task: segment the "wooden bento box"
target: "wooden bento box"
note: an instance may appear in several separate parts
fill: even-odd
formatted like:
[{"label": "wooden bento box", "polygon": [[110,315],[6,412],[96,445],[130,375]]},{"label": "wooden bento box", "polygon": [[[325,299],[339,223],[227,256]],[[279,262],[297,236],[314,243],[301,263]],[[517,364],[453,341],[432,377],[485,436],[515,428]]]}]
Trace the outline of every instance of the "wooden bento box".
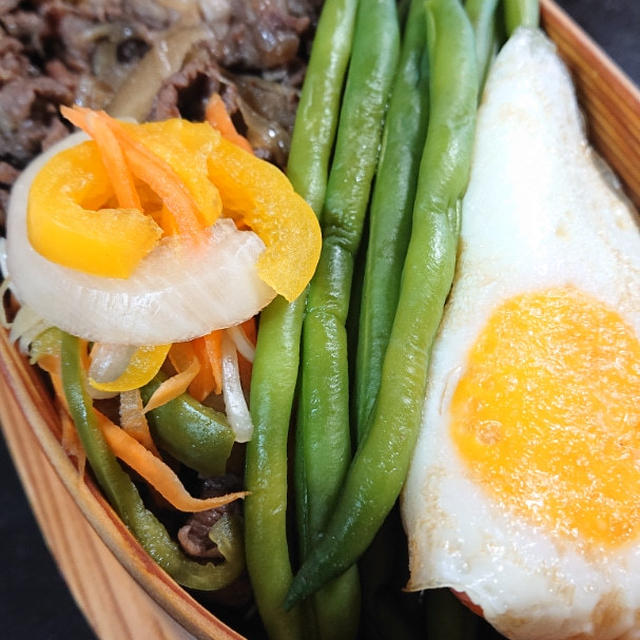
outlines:
[{"label": "wooden bento box", "polygon": [[[122,523],[88,475],[82,479],[60,445],[61,427],[57,411],[40,377],[9,341],[7,332],[0,329],[0,419],[9,448],[43,534],[77,602],[98,636],[103,639],[134,640],[157,638],[197,638],[222,640],[242,637],[198,603],[154,563]],[[633,202],[640,207],[640,92],[575,23],[551,0],[541,0],[541,22],[548,35],[553,39],[571,71],[586,118],[591,141],[616,172]]]}]

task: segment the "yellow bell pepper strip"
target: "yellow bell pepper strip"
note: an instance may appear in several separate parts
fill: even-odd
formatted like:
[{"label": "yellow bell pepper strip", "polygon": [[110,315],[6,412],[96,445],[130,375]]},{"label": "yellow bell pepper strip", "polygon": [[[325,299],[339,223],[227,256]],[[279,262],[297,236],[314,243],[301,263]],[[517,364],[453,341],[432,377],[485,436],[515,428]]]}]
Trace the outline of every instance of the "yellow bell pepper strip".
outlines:
[{"label": "yellow bell pepper strip", "polygon": [[322,238],[318,221],[310,206],[294,190],[286,176],[277,168],[247,153],[232,143],[222,138],[208,159],[210,175],[220,192],[225,209],[241,218],[265,243],[266,249],[257,262],[258,275],[277,292],[290,301],[298,297],[312,276],[319,258]]},{"label": "yellow bell pepper strip", "polygon": [[[157,193],[173,216],[181,234],[196,237],[203,227],[198,214],[198,207],[185,183],[172,166],[140,140],[133,136],[125,126],[102,111],[93,112],[85,108],[75,107],[73,109],[63,108],[62,113],[70,121],[90,134],[93,128],[88,121],[97,120],[103,123],[113,134],[122,148],[126,162],[134,175],[147,184]],[[179,147],[180,138],[176,141]],[[137,125],[130,125],[130,129]]]},{"label": "yellow bell pepper strip", "polygon": [[136,209],[101,208],[113,197],[113,188],[95,143],[89,141],[54,155],[34,178],[29,195],[27,218],[28,237],[33,248],[49,260],[81,271],[102,276],[127,278],[143,257],[153,249],[162,234],[162,230],[151,217]]},{"label": "yellow bell pepper strip", "polygon": [[[222,215],[223,205],[219,191],[209,177],[207,159],[220,138],[220,134],[205,123],[192,123],[178,118],[165,121],[141,124],[121,123],[116,120],[111,120],[111,126],[118,131],[119,140],[124,136],[128,136],[143,148],[158,158],[170,168],[184,185],[186,192],[194,205],[194,212],[200,227],[209,227]],[[148,184],[160,195],[168,210],[175,219],[180,234],[180,218],[176,214],[176,207],[172,207],[161,191],[161,185],[150,182]],[[142,181],[146,178],[134,171]],[[170,183],[167,196],[171,196]],[[126,159],[130,157],[125,149]]]},{"label": "yellow bell pepper strip", "polygon": [[[87,109],[82,111],[85,115],[85,130],[96,142],[102,160],[110,179],[120,208],[130,208],[142,210],[142,206],[135,185],[133,177],[125,161],[122,150],[115,136],[107,124],[95,113]],[[73,110],[63,106],[61,110],[62,115],[68,118],[73,116]]]},{"label": "yellow bell pepper strip", "polygon": [[[258,234],[267,247],[257,262],[258,275],[288,300],[296,299],[312,276],[320,254],[321,234],[315,215],[303,198],[296,194],[287,178],[278,169],[225,139],[207,123],[192,123],[179,119],[140,125],[118,122],[104,113],[76,107],[62,111],[69,120],[96,136],[96,140],[63,152],[50,160],[37,177],[30,195],[28,221],[30,238],[35,249],[53,261],[84,271],[110,277],[128,277],[144,255],[151,251],[163,231],[196,238],[224,212]],[[108,173],[128,175],[122,168],[113,168],[118,146],[134,182],[117,195]],[[95,209],[113,201],[132,202],[138,197],[144,209],[120,209],[92,211],[87,202]],[[111,227],[96,226],[96,220],[104,218],[109,210],[122,226],[116,234]],[[50,220],[58,220],[59,231],[52,236]],[[152,231],[147,239],[136,225]],[[80,215],[69,204],[84,214],[74,228],[73,221]]]},{"label": "yellow bell pepper strip", "polygon": [[168,345],[148,346],[143,346],[136,349],[125,371],[116,380],[105,382],[99,382],[90,377],[89,381],[92,387],[101,391],[114,392],[123,392],[137,389],[146,384],[158,373],[172,345]]}]

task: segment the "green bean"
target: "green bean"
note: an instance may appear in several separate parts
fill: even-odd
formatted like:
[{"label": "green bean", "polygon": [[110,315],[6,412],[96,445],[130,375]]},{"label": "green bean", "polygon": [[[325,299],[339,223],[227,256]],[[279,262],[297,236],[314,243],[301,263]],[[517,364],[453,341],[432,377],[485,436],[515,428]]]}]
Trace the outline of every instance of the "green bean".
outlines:
[{"label": "green bean", "polygon": [[403,272],[398,306],[384,362],[380,389],[366,437],[359,446],[328,524],[295,578],[285,601],[285,606],[291,606],[352,565],[367,547],[397,498],[405,478],[419,429],[431,347],[453,277],[458,233],[461,199],[468,180],[476,113],[478,80],[473,30],[458,0],[429,0],[426,4],[430,66],[430,120],[420,170],[411,237]]},{"label": "green bean", "polygon": [[186,557],[154,515],[146,509],[135,486],[128,475],[118,463],[103,437],[97,422],[96,414],[85,388],[82,370],[80,345],[78,339],[63,332],[61,342],[61,377],[67,403],[94,475],[109,501],[127,526],[153,559],[180,584],[191,588],[203,590],[217,590],[233,582],[241,573],[244,567],[244,556],[241,541],[241,526],[235,518],[225,517],[224,523],[211,532],[226,560],[218,566],[211,563],[201,564]]},{"label": "green bean", "polygon": [[504,0],[505,21],[507,30],[509,37],[519,26],[530,27],[537,27],[539,23],[539,4],[538,0]]},{"label": "green bean", "polygon": [[[402,53],[390,101],[370,211],[369,236],[361,304],[355,376],[355,404],[358,441],[363,440],[367,419],[379,390],[382,364],[396,308],[402,268],[410,236],[412,212],[420,160],[425,138],[428,115],[428,57],[426,53],[426,23],[423,0],[411,0],[403,40]],[[359,564],[363,593],[363,619],[373,638],[412,638],[411,626],[404,611],[400,611],[396,599],[384,591],[386,582],[391,578],[397,553],[392,523],[388,517]]]},{"label": "green bean", "polygon": [[[349,385],[346,324],[355,257],[360,243],[371,185],[376,165],[384,115],[398,58],[399,32],[395,0],[372,0],[359,3],[352,53],[338,129],[336,144],[322,216],[323,246],[318,266],[310,287],[303,329],[303,349],[298,433],[299,445],[296,463],[304,469],[295,476],[304,482],[295,488],[304,497],[298,514],[303,555],[323,528],[347,470],[351,456],[348,389]],[[359,585],[356,567],[315,595],[314,605],[320,638],[354,637],[359,617]]]},{"label": "green bean", "polygon": [[359,325],[355,380],[355,400],[358,441],[362,440],[367,420],[379,389],[382,363],[396,309],[402,269],[411,231],[411,219],[421,153],[424,145],[428,115],[428,58],[426,54],[426,25],[424,11],[424,0],[412,0],[406,24],[401,58],[393,88],[386,120],[380,157],[370,211],[369,234]]},{"label": "green bean", "polygon": [[[287,613],[281,605],[292,580],[292,575],[286,531],[287,491],[287,443],[292,404],[298,374],[300,339],[307,291],[291,304],[278,297],[262,312],[252,375],[250,406],[254,427],[254,436],[247,446],[245,482],[250,494],[245,501],[245,525],[247,564],[258,608],[268,634],[274,640],[296,639],[304,636],[301,610],[296,608]],[[294,187],[319,215],[324,201],[329,160],[333,145],[345,72],[350,55],[357,0],[326,0],[319,21],[303,88],[293,135],[287,172]]]},{"label": "green bean", "polygon": [[[186,393],[147,413],[153,437],[159,446],[181,462],[205,476],[223,475],[234,442],[235,436],[224,415],[198,402]],[[166,377],[160,373],[140,390],[143,402],[147,402]]]},{"label": "green bean", "polygon": [[465,5],[465,9],[475,32],[476,46],[476,51],[480,84],[480,89],[483,86],[491,61],[496,49],[495,24],[495,16],[498,0],[466,0]]},{"label": "green bean", "polygon": [[296,191],[301,194],[316,213],[322,211],[327,183],[328,168],[336,129],[345,73],[350,55],[357,4],[357,0],[327,0],[324,5],[315,36],[297,114],[290,150],[287,174]]}]

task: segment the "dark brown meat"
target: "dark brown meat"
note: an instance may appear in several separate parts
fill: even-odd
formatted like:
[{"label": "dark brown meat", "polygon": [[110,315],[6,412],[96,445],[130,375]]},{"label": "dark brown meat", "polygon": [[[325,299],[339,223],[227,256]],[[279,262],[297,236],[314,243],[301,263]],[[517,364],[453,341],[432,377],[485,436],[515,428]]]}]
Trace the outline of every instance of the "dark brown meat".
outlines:
[{"label": "dark brown meat", "polygon": [[73,96],[67,88],[52,78],[44,76],[10,81],[0,89],[0,146],[3,156],[8,156],[8,161],[15,166],[20,167],[50,144],[63,137],[68,132],[58,118],[58,105],[72,102]]},{"label": "dark brown meat", "polygon": [[271,68],[286,64],[296,56],[300,41],[300,34],[306,30],[310,23],[309,17],[297,17],[289,12],[285,0],[228,0],[230,8],[230,16],[228,30],[220,44],[220,58],[223,66],[234,66],[239,65],[249,68],[260,69]]},{"label": "dark brown meat", "polygon": [[[241,501],[236,501],[221,507],[194,514],[190,516],[187,522],[178,532],[178,539],[185,552],[191,556],[199,558],[224,560],[217,547],[210,539],[208,534],[211,528],[220,518],[225,513],[239,513],[241,509]],[[201,493],[201,498],[218,497],[230,492],[239,491],[241,486],[240,480],[236,475],[229,474],[214,478],[209,478],[204,481]]]},{"label": "dark brown meat", "polygon": [[[258,156],[285,168],[298,99],[298,90],[281,82],[268,81],[256,76],[225,73],[218,64],[215,51],[206,44],[197,44],[188,56],[182,69],[167,80],[157,94],[149,119],[158,120],[180,116],[197,122],[204,118],[206,105],[212,93],[217,92],[222,95],[228,111],[233,116],[237,126],[249,140]],[[287,78],[287,71],[283,70],[281,74]]]},{"label": "dark brown meat", "polygon": [[[299,50],[305,51],[321,0],[211,0],[206,2],[127,0],[40,0],[36,2],[0,0],[0,160],[19,170],[39,152],[67,133],[59,113],[59,105],[75,102],[93,108],[106,108],[137,63],[156,42],[165,42],[167,35],[182,27],[204,22],[210,35],[196,45],[186,58],[182,68],[161,84],[150,115],[154,119],[180,116],[196,120],[202,118],[206,102],[213,91],[220,91],[235,115],[234,121],[253,144],[258,155],[284,166],[297,99],[297,89],[305,68],[298,58]],[[7,184],[0,184],[0,230],[2,234]]]},{"label": "dark brown meat", "polygon": [[218,64],[215,52],[205,42],[197,45],[188,55],[182,69],[167,79],[157,94],[149,119],[154,120],[160,120],[181,116],[190,120],[203,121],[207,101],[212,93],[220,91],[221,70]]}]

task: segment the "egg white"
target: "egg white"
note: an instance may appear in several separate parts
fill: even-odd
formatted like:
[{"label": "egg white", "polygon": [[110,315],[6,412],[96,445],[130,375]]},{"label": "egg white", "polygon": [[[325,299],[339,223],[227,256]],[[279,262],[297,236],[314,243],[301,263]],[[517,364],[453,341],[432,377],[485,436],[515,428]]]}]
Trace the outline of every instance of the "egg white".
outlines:
[{"label": "egg white", "polygon": [[463,206],[460,253],[454,285],[433,350],[422,427],[403,496],[403,517],[409,540],[411,573],[410,590],[447,586],[466,593],[498,630],[513,639],[640,638],[640,541],[613,551],[585,554],[502,509],[470,477],[449,435],[449,405],[469,352],[492,312],[507,299],[522,293],[569,285],[614,308],[640,337],[640,238],[638,219],[602,162],[587,144],[570,76],[549,41],[538,31],[521,29],[509,40],[493,65],[479,113],[471,178]]}]

